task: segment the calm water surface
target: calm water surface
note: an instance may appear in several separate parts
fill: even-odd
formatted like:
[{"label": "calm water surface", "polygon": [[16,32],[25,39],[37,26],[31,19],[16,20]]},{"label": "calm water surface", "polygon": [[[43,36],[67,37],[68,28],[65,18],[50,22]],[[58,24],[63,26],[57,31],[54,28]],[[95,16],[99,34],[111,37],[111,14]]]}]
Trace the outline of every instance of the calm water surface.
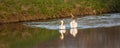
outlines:
[{"label": "calm water surface", "polygon": [[120,26],[118,27],[113,27],[105,28],[101,28],[87,29],[79,29],[77,34],[76,37],[72,36],[69,32],[68,30],[66,34],[64,34],[64,39],[60,40],[62,39],[58,39],[51,41],[41,44],[36,45],[34,48],[120,48]]},{"label": "calm water surface", "polygon": [[[55,20],[45,21],[28,22],[20,23],[8,24],[0,25],[0,48],[120,48],[120,14],[118,13],[114,14],[106,14],[98,16],[89,16],[78,18],[75,19],[78,24],[77,28],[70,28],[70,23],[73,19],[68,18]],[[63,20],[64,22],[65,27],[66,25],[65,33],[61,34],[61,31],[63,31],[63,30],[59,30],[60,20]]]}]

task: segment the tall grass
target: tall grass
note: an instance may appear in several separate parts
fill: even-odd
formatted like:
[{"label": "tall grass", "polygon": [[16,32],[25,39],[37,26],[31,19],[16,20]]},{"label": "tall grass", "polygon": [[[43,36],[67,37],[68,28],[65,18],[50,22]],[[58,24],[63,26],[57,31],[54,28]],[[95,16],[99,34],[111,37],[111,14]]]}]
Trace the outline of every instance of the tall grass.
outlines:
[{"label": "tall grass", "polygon": [[14,21],[12,22],[17,21],[21,21],[30,20],[41,19],[56,18],[69,16],[69,13],[72,13],[76,15],[80,15],[84,14],[82,15],[89,14],[97,14],[111,12],[120,12],[120,1],[118,0],[0,0],[0,22],[4,22],[11,21],[11,22]]}]

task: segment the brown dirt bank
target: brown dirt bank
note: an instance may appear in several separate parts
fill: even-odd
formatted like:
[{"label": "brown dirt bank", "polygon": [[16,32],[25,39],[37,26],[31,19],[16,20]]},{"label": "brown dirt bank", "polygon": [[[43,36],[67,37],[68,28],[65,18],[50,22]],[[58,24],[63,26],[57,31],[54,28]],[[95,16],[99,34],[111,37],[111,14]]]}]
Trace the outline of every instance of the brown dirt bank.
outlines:
[{"label": "brown dirt bank", "polygon": [[[51,17],[51,15],[49,18],[49,16],[37,14],[32,16],[26,13],[21,13],[23,14],[19,13],[15,13],[9,14],[9,17],[1,19],[0,20],[0,24],[6,23],[10,23],[21,22],[29,21],[38,20],[43,20],[56,19],[62,18],[71,17],[70,14],[71,13],[69,13],[63,12],[65,13],[60,13]],[[75,11],[74,10],[73,15],[81,17],[87,15],[96,15],[104,13],[108,13],[106,12],[104,12],[100,13],[102,12],[97,12],[97,13],[94,11],[90,12],[92,11],[88,12],[82,12],[80,13],[79,11]]]},{"label": "brown dirt bank", "polygon": [[111,13],[116,12],[120,12],[120,1],[118,0],[36,0],[38,1],[32,0],[1,0],[0,3],[0,23],[5,23],[20,22],[26,21],[37,20],[44,20],[53,19],[66,17],[70,17],[70,13],[73,13],[73,15],[85,16],[86,15],[94,15],[99,14],[113,12]]}]

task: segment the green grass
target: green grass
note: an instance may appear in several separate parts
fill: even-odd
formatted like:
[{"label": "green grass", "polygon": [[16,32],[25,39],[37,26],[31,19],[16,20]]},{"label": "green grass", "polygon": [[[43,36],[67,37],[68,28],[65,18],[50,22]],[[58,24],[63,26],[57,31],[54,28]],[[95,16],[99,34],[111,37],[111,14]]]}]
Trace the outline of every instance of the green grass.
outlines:
[{"label": "green grass", "polygon": [[11,21],[9,22],[21,21],[32,20],[41,19],[56,18],[69,16],[69,13],[73,13],[75,15],[79,15],[84,14],[84,15],[88,14],[86,15],[91,14],[98,14],[112,12],[120,12],[120,1],[118,0],[65,0],[68,2],[64,2],[64,0],[1,0],[0,3],[0,21],[6,22],[9,21],[7,22]]}]

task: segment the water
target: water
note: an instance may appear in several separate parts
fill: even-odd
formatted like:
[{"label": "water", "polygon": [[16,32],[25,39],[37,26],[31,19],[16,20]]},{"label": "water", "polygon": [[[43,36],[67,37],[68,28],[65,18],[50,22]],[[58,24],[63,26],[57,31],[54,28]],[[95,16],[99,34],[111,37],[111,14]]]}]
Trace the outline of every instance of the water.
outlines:
[{"label": "water", "polygon": [[[120,48],[120,40],[119,42],[120,38],[120,13],[116,13],[114,14],[106,14],[98,16],[89,16],[78,18],[75,19],[78,25],[76,26],[78,27],[72,28],[70,26],[70,22],[74,19],[68,18],[61,19],[55,20],[57,19],[53,20],[45,21],[27,22],[19,23],[6,24],[0,25],[0,48]],[[65,27],[66,25],[66,29],[59,29],[60,21],[63,20],[64,22]]]},{"label": "water", "polygon": [[9,24],[6,24],[0,25],[0,48],[31,48],[38,43],[42,43],[46,42],[50,40],[54,40],[59,37],[59,33],[55,30],[44,29],[40,28],[31,28],[23,25],[23,23],[13,23]]},{"label": "water", "polygon": [[[120,25],[120,14],[119,13],[117,14],[109,14],[111,15],[107,14],[99,16],[85,16],[87,17],[78,18],[76,19],[78,24],[77,28],[79,29],[90,28],[104,27],[118,26]],[[45,22],[28,22],[27,25],[33,27],[38,27],[43,28],[56,30],[59,29],[60,21],[61,19],[57,20],[56,20]],[[64,20],[64,24],[68,30],[69,28],[70,30],[70,25],[69,25],[72,20],[73,19],[67,18],[69,19],[62,19]]]},{"label": "water", "polygon": [[59,39],[54,40],[46,43],[36,45],[36,46],[33,47],[36,48],[120,48],[120,25],[119,27],[115,27],[103,28],[98,28],[84,29],[79,29],[78,31],[78,35],[77,33],[76,37],[73,37],[69,32],[68,30],[67,33],[63,35],[65,35],[65,36],[63,40]]}]

